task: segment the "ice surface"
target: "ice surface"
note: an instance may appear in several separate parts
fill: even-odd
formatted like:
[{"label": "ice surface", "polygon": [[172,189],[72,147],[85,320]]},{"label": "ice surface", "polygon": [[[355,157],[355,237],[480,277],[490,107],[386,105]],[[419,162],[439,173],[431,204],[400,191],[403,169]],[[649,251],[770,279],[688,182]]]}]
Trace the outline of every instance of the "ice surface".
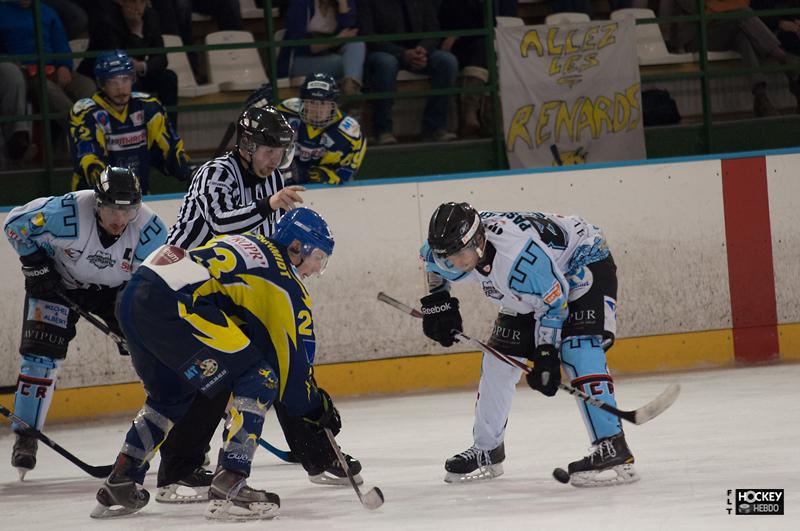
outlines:
[{"label": "ice surface", "polygon": [[[300,466],[286,464],[259,448],[250,482],[253,486],[277,492],[282,498],[281,516],[273,521],[230,524],[211,523],[202,517],[204,504],[175,506],[152,502],[137,514],[116,520],[92,521],[88,515],[95,504],[94,494],[102,481],[90,477],[41,443],[37,468],[21,484],[9,462],[13,438],[7,426],[0,429],[0,529],[203,529],[384,530],[412,529],[447,530],[554,530],[558,529],[675,530],[800,529],[800,364],[618,379],[616,388],[620,408],[636,409],[658,395],[671,380],[681,382],[683,392],[674,405],[661,416],[642,426],[626,425],[626,432],[642,480],[636,484],[598,489],[577,489],[554,481],[551,470],[585,454],[589,443],[573,399],[562,393],[551,399],[519,386],[506,432],[505,474],[497,479],[465,485],[444,484],[444,459],[470,446],[475,390],[337,401],[345,425],[339,439],[345,451],[363,461],[363,492],[379,485],[387,500],[376,512],[363,509],[350,486],[339,487],[311,485]],[[121,446],[130,418],[84,424],[47,425],[45,434],[92,465],[110,464]],[[726,514],[727,489],[785,488],[785,516],[739,516]],[[273,414],[269,412],[264,437],[277,447],[287,448]],[[152,471],[144,484],[154,495],[155,477]]]}]

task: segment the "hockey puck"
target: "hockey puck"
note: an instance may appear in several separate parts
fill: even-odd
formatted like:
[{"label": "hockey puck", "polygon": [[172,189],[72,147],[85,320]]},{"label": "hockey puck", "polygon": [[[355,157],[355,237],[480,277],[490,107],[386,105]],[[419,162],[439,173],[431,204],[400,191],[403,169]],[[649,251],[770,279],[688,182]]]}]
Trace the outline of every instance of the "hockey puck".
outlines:
[{"label": "hockey puck", "polygon": [[570,476],[568,472],[561,468],[555,468],[552,473],[553,477],[558,481],[565,484],[569,483],[570,479]]}]

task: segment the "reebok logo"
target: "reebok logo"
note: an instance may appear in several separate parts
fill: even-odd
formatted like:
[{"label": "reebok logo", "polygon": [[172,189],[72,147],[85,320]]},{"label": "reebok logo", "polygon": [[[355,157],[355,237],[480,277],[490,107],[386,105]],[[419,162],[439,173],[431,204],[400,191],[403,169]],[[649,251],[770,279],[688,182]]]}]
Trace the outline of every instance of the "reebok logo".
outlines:
[{"label": "reebok logo", "polygon": [[452,310],[451,304],[452,303],[448,302],[441,305],[424,308],[422,308],[422,313],[425,315],[430,315],[440,313],[447,311]]}]

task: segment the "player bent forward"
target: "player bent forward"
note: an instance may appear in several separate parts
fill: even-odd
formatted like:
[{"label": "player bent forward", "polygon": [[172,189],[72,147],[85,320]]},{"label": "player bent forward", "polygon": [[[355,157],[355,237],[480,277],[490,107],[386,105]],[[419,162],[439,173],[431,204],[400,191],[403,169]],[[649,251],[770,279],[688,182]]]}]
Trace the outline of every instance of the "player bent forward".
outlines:
[{"label": "player bent forward", "polygon": [[[501,308],[489,344],[508,355],[531,359],[535,364],[526,381],[534,389],[551,398],[559,388],[562,366],[570,378],[572,385],[615,407],[613,381],[607,370],[605,350],[612,345],[616,330],[616,266],[600,229],[578,217],[530,212],[478,212],[467,203],[445,203],[438,207],[430,221],[427,241],[422,248],[431,293],[421,300],[425,335],[446,347],[454,344],[454,330],[462,330],[458,300],[449,294],[449,282],[467,280],[480,283],[486,296]],[[515,387],[522,370],[484,354],[473,428],[474,446],[446,461],[447,483],[474,479],[489,479],[503,473],[504,435]],[[575,486],[600,486],[639,480],[618,417],[578,401],[594,450],[589,456],[569,464],[570,483]]]},{"label": "player bent forward", "polygon": [[146,403],[134,419],[112,472],[96,495],[99,503],[91,515],[97,519],[136,512],[146,505],[150,494],[141,487],[149,462],[175,422],[185,414],[197,392],[211,396],[232,390],[233,398],[223,434],[223,444],[208,495],[207,518],[241,520],[274,518],[280,505],[279,495],[250,487],[246,483],[267,410],[274,401],[280,401],[297,421],[296,431],[309,432],[308,439],[325,440],[324,427],[337,434],[342,424],[328,394],[316,386],[305,350],[305,340],[314,340],[311,300],[301,280],[323,271],[335,244],[325,221],[314,211],[302,208],[293,210],[279,221],[274,239],[249,234],[221,236],[190,251],[166,244],[149,256],[122,294],[116,311],[131,352],[132,361],[147,393]]}]

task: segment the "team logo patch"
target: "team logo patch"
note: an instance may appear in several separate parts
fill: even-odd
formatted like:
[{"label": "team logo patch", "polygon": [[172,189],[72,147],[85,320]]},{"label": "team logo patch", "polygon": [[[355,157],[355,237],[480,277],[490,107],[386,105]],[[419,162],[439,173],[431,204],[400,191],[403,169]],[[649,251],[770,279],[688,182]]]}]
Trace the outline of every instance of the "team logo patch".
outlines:
[{"label": "team logo patch", "polygon": [[69,309],[63,305],[39,299],[30,298],[26,320],[31,321],[44,323],[60,327],[66,329],[68,324]]},{"label": "team logo patch", "polygon": [[228,243],[237,250],[237,251],[243,258],[248,268],[258,267],[267,268],[270,266],[266,256],[257,245],[246,237],[238,236],[231,236],[225,241]]},{"label": "team logo patch", "polygon": [[567,278],[570,290],[569,295],[569,301],[574,301],[578,299],[589,291],[593,283],[593,273],[586,267],[581,267],[577,273],[568,277]]},{"label": "team logo patch", "polygon": [[31,222],[34,226],[39,227],[43,227],[45,224],[45,218],[43,214],[42,213],[38,213],[32,218]]},{"label": "team logo patch", "polygon": [[543,300],[546,304],[550,305],[561,297],[562,297],[562,292],[560,284],[557,279],[555,280],[550,290],[544,295]]},{"label": "team logo patch", "polygon": [[100,127],[106,134],[110,132],[111,127],[110,126],[110,118],[108,114],[105,110],[100,110],[94,113],[95,120]]},{"label": "team logo patch", "polygon": [[338,128],[341,131],[348,136],[352,138],[356,138],[360,137],[360,126],[356,120],[348,116],[341,121]]},{"label": "team logo patch", "polygon": [[504,298],[504,295],[500,291],[496,289],[491,280],[487,281],[482,281],[482,286],[485,296],[492,298],[496,300],[500,300]]},{"label": "team logo patch", "polygon": [[204,360],[198,364],[199,368],[201,369],[202,373],[205,378],[209,378],[213,376],[219,370],[219,366],[216,360],[210,358],[205,360]]},{"label": "team logo patch", "polygon": [[17,232],[10,228],[8,228],[6,233],[9,238],[18,241],[22,241],[22,239],[17,233]]},{"label": "team logo patch", "polygon": [[149,263],[156,266],[166,266],[177,262],[184,258],[186,254],[185,250],[179,247],[171,245],[166,245],[161,248],[151,257],[146,261]]},{"label": "team logo patch", "polygon": [[228,374],[228,370],[220,365],[217,359],[212,356],[203,359],[197,358],[190,361],[180,368],[183,375],[189,382],[203,392],[205,392]]},{"label": "team logo patch", "polygon": [[141,126],[144,122],[144,112],[141,110],[133,113],[130,116],[131,121],[134,126]]},{"label": "team logo patch", "polygon": [[108,267],[113,267],[116,262],[111,256],[111,254],[100,250],[98,250],[95,254],[87,257],[87,261],[99,269],[104,269]]}]

